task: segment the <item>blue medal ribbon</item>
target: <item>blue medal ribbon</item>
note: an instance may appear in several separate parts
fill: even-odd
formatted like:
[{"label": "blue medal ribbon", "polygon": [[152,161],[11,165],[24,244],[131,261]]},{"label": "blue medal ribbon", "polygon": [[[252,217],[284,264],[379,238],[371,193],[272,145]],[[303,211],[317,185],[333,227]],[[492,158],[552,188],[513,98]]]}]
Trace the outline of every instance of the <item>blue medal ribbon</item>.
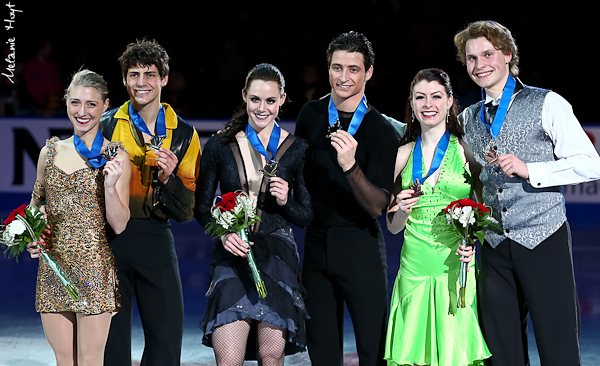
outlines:
[{"label": "blue medal ribbon", "polygon": [[492,138],[496,138],[498,135],[501,129],[507,113],[510,102],[516,86],[516,82],[512,75],[509,74],[507,81],[502,93],[501,100],[494,118],[493,122],[490,126],[485,123],[485,117],[484,113],[485,107],[485,95],[483,87],[481,91],[483,102],[480,114],[480,118],[482,122],[486,128],[491,134]]},{"label": "blue medal ribbon", "polygon": [[281,131],[281,127],[275,121],[273,128],[267,148],[271,156],[269,155],[258,137],[256,132],[253,128],[249,122],[246,126],[245,132],[250,142],[255,149],[269,161],[275,162],[277,150],[279,142]]},{"label": "blue medal ribbon", "polygon": [[427,175],[423,177],[423,172],[421,140],[420,134],[418,135],[413,152],[413,160],[412,181],[416,182],[418,178],[420,184],[423,184],[440,166],[448,146],[450,138],[450,133],[446,131],[438,143],[431,166]]},{"label": "blue medal ribbon", "polygon": [[104,142],[104,138],[100,130],[98,130],[91,148],[92,149],[88,149],[84,142],[74,133],[74,145],[78,153],[87,159],[87,160],[94,168],[98,168],[104,165],[106,161],[100,154]]},{"label": "blue medal ribbon", "polygon": [[[129,115],[134,125],[142,132],[148,134],[146,135],[155,136],[149,130],[145,122],[138,112],[133,108],[131,103],[129,103]],[[166,125],[165,112],[163,107],[161,105],[159,112],[156,123],[156,136],[166,136]]]},{"label": "blue medal ribbon", "polygon": [[[363,97],[356,110],[352,118],[347,132],[353,136],[360,126],[363,119],[368,109],[368,105],[367,103],[366,96],[363,95]],[[329,125],[332,126],[338,121],[339,117],[337,108],[333,102],[332,97],[330,96],[328,108],[329,121]]]}]

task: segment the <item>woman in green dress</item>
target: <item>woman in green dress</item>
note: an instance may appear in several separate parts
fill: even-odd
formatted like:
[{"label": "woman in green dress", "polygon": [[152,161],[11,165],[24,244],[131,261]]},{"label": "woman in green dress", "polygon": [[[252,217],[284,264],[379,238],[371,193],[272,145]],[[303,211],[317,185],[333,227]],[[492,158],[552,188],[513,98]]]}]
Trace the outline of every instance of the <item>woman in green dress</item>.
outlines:
[{"label": "woman in green dress", "polygon": [[[411,90],[407,107],[407,130],[397,154],[394,190],[387,215],[387,227],[394,235],[404,229],[404,241],[401,254],[399,271],[393,289],[386,343],[385,358],[389,365],[438,365],[442,366],[483,365],[483,360],[491,356],[479,329],[475,291],[476,286],[472,247],[459,246],[458,238],[452,242],[437,242],[436,233],[446,224],[444,215],[437,215],[452,201],[472,196],[477,166],[468,147],[462,140],[462,130],[457,120],[457,104],[454,98],[448,75],[439,69],[426,69],[418,72],[411,84]],[[461,260],[469,263],[467,294],[467,307],[457,308],[458,276]]]}]

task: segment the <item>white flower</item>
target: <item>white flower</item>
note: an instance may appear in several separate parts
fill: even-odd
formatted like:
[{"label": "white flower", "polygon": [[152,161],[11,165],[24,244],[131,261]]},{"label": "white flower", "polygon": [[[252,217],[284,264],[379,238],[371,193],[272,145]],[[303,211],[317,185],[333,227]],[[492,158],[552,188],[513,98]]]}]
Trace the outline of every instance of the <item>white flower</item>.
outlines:
[{"label": "white flower", "polygon": [[464,226],[462,227],[467,227],[467,225],[475,223],[475,221],[474,212],[471,206],[464,206],[466,207],[462,207],[459,219],[459,222]]},{"label": "white flower", "polygon": [[26,227],[24,223],[18,219],[16,219],[13,221],[5,227],[5,231],[9,231],[13,236],[20,235],[24,233],[26,229]]},{"label": "white flower", "polygon": [[243,209],[243,205],[242,205],[238,202],[236,202],[236,204],[234,208],[233,209],[233,213],[234,215],[238,215]]},{"label": "white flower", "polygon": [[240,209],[235,213],[241,212],[241,210],[245,211],[247,215],[251,215],[254,211],[254,204],[253,200],[249,197],[245,195],[238,195],[236,198],[236,208],[237,210],[239,205]]},{"label": "white flower", "polygon": [[455,207],[452,211],[452,219],[454,219],[456,220],[460,218],[461,212],[461,208],[459,207]]},{"label": "white flower", "polygon": [[235,217],[231,212],[227,211],[223,212],[222,212],[220,216],[216,219],[216,222],[225,229],[229,229],[229,228],[233,223],[235,221]]},{"label": "white flower", "polygon": [[465,206],[461,208],[461,210],[463,215],[467,215],[471,213],[473,210],[474,209],[470,206]]},{"label": "white flower", "polygon": [[220,208],[216,207],[213,207],[211,210],[211,215],[215,220],[219,218],[221,213]]},{"label": "white flower", "polygon": [[18,244],[14,242],[14,236],[9,230],[5,230],[3,231],[2,232],[2,238],[3,244],[5,244],[8,246],[12,246]]}]

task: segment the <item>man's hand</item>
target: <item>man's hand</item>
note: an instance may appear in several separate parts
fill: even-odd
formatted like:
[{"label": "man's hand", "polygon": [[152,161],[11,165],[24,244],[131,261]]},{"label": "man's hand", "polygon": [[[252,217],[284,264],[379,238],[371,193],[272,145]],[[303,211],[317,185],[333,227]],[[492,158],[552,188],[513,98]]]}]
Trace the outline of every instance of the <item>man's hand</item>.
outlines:
[{"label": "man's hand", "polygon": [[344,172],[348,171],[348,170],[354,166],[355,162],[355,155],[358,144],[352,135],[347,132],[342,130],[338,130],[332,135],[331,140],[331,145],[336,149],[337,153],[337,157],[338,163]]},{"label": "man's hand", "polygon": [[157,158],[157,164],[160,169],[158,173],[158,178],[163,184],[167,184],[170,176],[173,172],[178,162],[177,158],[173,152],[169,150],[164,148],[160,148],[160,150],[156,152]]},{"label": "man's hand", "polygon": [[518,176],[525,179],[529,179],[529,175],[527,165],[522,161],[512,154],[507,154],[498,156],[498,163],[501,168],[508,177],[513,177]]}]

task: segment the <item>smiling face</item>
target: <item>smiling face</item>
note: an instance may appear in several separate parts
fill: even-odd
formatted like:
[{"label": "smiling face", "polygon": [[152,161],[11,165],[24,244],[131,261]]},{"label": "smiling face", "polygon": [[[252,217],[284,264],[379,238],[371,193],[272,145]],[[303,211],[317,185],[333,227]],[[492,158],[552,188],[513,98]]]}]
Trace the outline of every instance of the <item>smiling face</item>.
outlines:
[{"label": "smiling face", "polygon": [[110,102],[107,98],[104,102],[101,95],[96,88],[92,87],[76,86],[71,89],[66,97],[67,111],[68,116],[74,126],[74,130],[77,135],[81,136],[85,133],[94,129],[98,126],[102,113],[106,111]]},{"label": "smiling face", "polygon": [[[334,52],[331,58],[331,62],[329,68],[329,80],[335,105],[339,108],[341,103],[348,101],[352,101],[350,104],[357,106],[363,96],[366,83],[372,76],[373,68],[365,69],[363,54],[359,52],[349,52],[340,50]],[[344,110],[351,113],[354,110]]]},{"label": "smiling face", "polygon": [[246,91],[241,93],[246,104],[246,108],[249,118],[249,122],[256,132],[260,132],[267,127],[271,126],[278,114],[280,106],[285,102],[286,94],[280,95],[280,85],[274,81],[266,81],[258,79],[251,82]]},{"label": "smiling face", "polygon": [[446,87],[435,81],[420,80],[413,88],[411,100],[411,105],[416,119],[420,122],[422,131],[439,126],[443,126],[445,129],[446,116],[453,103],[453,97],[448,97]]},{"label": "smiling face", "polygon": [[128,94],[134,107],[138,111],[149,105],[158,105],[160,102],[160,98],[162,87],[166,86],[168,81],[168,76],[161,78],[158,70],[155,65],[147,66],[141,66],[140,65],[128,69],[126,76],[123,78],[123,82],[127,89]]},{"label": "smiling face", "polygon": [[469,76],[493,98],[500,96],[505,85],[510,72],[509,69],[509,63],[513,57],[510,53],[506,55],[494,47],[492,43],[484,37],[471,39],[466,42],[465,48],[467,69]]}]

